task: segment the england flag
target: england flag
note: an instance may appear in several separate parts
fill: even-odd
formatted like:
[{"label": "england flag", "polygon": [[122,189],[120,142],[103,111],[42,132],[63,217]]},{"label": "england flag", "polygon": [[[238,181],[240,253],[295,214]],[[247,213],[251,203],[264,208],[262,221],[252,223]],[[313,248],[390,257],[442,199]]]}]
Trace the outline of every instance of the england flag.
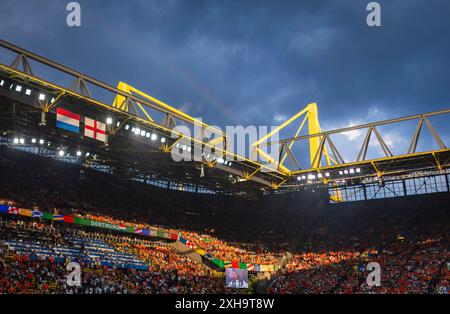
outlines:
[{"label": "england flag", "polygon": [[86,117],[84,118],[85,122],[84,135],[91,138],[104,142],[106,142],[106,125],[103,123],[99,121]]}]

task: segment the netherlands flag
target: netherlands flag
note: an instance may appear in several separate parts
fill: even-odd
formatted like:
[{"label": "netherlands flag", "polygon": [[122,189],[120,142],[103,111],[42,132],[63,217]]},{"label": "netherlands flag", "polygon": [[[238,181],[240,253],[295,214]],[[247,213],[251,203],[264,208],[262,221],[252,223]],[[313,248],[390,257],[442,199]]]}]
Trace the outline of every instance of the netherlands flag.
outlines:
[{"label": "netherlands flag", "polygon": [[61,108],[57,108],[57,118],[56,127],[64,129],[70,131],[70,132],[79,133],[80,119],[80,115],[74,113],[68,110]]}]

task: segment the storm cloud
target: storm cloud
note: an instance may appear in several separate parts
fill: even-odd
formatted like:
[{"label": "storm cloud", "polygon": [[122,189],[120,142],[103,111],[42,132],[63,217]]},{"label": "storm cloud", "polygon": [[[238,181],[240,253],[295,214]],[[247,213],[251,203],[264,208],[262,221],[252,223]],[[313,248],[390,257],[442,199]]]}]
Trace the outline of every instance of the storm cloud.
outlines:
[{"label": "storm cloud", "polygon": [[[82,26],[70,28],[66,24],[66,1],[48,0],[2,0],[0,12],[0,37],[6,40],[114,85],[120,80],[127,82],[146,92],[211,124],[221,125],[273,125],[294,114],[310,102],[317,102],[322,129],[328,129],[447,108],[450,102],[450,2],[437,0],[381,1],[382,27],[368,27],[366,23],[366,6],[369,1],[297,1],[210,0],[112,1],[79,1],[82,9]],[[439,131],[449,132],[448,124],[444,121],[438,127]],[[400,130],[390,134],[394,141],[404,133]]]}]

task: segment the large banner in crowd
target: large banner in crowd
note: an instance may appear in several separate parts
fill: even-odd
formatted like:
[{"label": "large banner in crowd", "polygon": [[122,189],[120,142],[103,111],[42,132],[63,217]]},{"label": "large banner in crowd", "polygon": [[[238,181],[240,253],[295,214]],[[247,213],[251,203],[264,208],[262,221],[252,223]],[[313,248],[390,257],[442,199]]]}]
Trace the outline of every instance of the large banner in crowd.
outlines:
[{"label": "large banner in crowd", "polygon": [[203,249],[187,239],[186,239],[178,234],[155,228],[138,228],[122,225],[96,221],[94,220],[67,215],[47,213],[36,210],[25,209],[7,205],[0,205],[0,213],[10,214],[53,221],[67,223],[112,230],[135,234],[140,234],[145,236],[169,239],[179,241],[216,265],[221,268],[227,268],[244,269],[257,272],[272,272],[276,270],[276,265],[267,265],[251,264],[243,262],[233,261],[224,261],[214,257]]}]

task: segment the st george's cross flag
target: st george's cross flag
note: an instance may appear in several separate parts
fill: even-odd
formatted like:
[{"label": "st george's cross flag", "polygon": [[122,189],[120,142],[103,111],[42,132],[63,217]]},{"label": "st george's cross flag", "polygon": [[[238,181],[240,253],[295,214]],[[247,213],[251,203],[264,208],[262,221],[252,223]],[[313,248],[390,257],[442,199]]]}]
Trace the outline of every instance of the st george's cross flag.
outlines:
[{"label": "st george's cross flag", "polygon": [[104,142],[106,142],[106,125],[103,123],[99,121],[86,117],[84,118],[85,122],[84,135],[91,138]]}]

